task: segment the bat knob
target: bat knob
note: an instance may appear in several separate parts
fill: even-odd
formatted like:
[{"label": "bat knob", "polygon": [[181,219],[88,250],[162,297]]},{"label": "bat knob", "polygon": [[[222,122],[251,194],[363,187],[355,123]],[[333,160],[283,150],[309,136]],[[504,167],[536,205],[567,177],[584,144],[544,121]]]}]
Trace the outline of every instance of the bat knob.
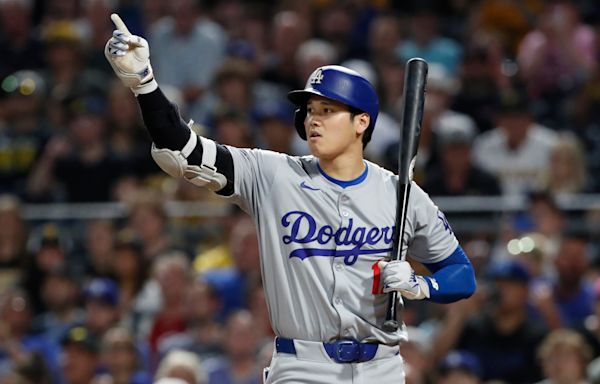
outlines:
[{"label": "bat knob", "polygon": [[398,321],[394,320],[386,320],[383,325],[383,330],[387,332],[394,332],[398,330],[399,326],[399,325]]}]

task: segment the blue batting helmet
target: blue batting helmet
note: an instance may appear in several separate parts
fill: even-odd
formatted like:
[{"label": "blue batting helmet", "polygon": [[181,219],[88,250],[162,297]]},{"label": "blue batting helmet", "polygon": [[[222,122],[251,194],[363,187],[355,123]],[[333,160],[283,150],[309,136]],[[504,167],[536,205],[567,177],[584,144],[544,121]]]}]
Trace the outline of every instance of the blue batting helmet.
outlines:
[{"label": "blue batting helmet", "polygon": [[301,138],[306,140],[306,134],[304,126],[304,121],[307,113],[306,104],[311,95],[317,95],[340,102],[351,107],[366,113],[370,115],[370,124],[365,132],[363,141],[366,145],[370,139],[374,128],[378,113],[379,106],[378,99],[376,92],[372,85],[361,75],[357,72],[342,66],[334,65],[318,67],[310,76],[303,90],[295,90],[288,93],[288,99],[300,108],[296,109],[294,125]]}]

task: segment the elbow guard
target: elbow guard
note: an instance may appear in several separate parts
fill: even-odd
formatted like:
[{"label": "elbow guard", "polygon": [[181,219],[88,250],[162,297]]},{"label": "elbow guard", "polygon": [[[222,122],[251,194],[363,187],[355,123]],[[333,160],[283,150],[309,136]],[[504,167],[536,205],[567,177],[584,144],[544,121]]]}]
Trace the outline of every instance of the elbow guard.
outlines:
[{"label": "elbow guard", "polygon": [[217,152],[216,143],[212,140],[200,137],[202,148],[202,162],[200,166],[189,163],[187,159],[198,143],[198,137],[190,128],[190,138],[184,147],[180,150],[173,150],[166,148],[158,148],[152,143],[151,153],[152,157],[162,170],[172,177],[179,178],[183,178],[195,185],[202,187],[206,187],[214,192],[223,189],[227,184],[227,180],[225,176],[219,173],[215,165]]}]

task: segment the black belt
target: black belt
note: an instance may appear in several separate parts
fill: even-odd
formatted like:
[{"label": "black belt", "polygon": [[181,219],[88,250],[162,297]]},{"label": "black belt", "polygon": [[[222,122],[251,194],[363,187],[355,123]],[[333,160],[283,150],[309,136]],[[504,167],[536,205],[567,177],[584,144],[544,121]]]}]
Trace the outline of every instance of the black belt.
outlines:
[{"label": "black belt", "polygon": [[[379,344],[373,343],[361,343],[355,340],[349,339],[341,339],[331,343],[323,343],[324,349],[332,360],[338,363],[345,363],[362,362],[371,360],[375,357]],[[292,354],[296,355],[296,350],[294,344],[294,340],[280,337],[276,337],[275,344],[277,352]]]}]

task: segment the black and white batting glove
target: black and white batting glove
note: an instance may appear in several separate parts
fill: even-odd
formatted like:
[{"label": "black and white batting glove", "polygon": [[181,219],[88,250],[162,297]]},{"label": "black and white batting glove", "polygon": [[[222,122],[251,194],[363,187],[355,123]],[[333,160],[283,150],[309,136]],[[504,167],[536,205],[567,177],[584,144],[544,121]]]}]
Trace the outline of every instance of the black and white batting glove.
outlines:
[{"label": "black and white batting glove", "polygon": [[397,291],[404,297],[411,300],[418,300],[425,299],[430,297],[430,291],[428,283],[423,276],[416,275],[410,264],[406,261],[400,260],[394,260],[389,262],[383,261],[379,262],[383,284],[383,292],[388,293],[392,291]]},{"label": "black and white batting glove", "polygon": [[116,74],[126,86],[130,88],[136,96],[140,94],[146,94],[155,90],[159,86],[155,80],[149,57],[150,56],[148,43],[144,38],[131,34],[120,17],[116,14],[112,14],[111,19],[116,27],[111,38],[108,41],[105,47],[105,56]]}]

